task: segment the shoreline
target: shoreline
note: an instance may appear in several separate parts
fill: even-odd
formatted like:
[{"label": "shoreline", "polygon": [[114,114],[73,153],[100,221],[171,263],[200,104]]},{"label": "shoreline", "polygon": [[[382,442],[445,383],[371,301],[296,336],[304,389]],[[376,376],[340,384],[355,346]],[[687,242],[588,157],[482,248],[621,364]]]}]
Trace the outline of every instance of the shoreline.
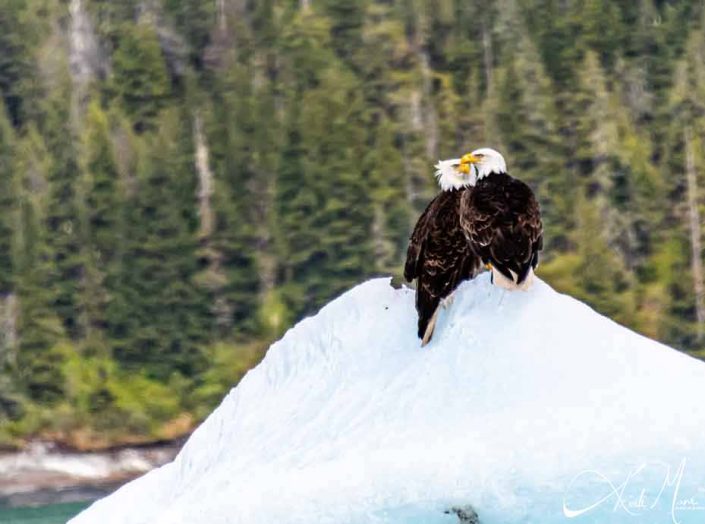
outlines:
[{"label": "shoreline", "polygon": [[127,482],[173,460],[189,435],[170,441],[163,441],[147,444],[117,446],[99,451],[80,452],[52,442],[36,441],[29,443],[23,451],[0,451],[0,507],[21,507],[94,500],[110,493]]}]

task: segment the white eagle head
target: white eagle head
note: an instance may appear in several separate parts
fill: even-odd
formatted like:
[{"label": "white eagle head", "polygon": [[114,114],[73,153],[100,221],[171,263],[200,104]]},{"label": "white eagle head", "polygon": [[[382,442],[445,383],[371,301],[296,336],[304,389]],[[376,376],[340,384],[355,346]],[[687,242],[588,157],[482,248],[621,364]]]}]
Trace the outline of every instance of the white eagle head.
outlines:
[{"label": "white eagle head", "polygon": [[505,159],[498,151],[490,148],[480,148],[463,156],[460,160],[459,170],[473,170],[476,174],[477,181],[493,173],[501,174],[507,171]]},{"label": "white eagle head", "polygon": [[492,173],[506,173],[506,163],[503,156],[495,150],[490,148],[480,148],[459,158],[440,161],[435,165],[437,180],[443,191],[458,189],[473,185],[479,180]]}]

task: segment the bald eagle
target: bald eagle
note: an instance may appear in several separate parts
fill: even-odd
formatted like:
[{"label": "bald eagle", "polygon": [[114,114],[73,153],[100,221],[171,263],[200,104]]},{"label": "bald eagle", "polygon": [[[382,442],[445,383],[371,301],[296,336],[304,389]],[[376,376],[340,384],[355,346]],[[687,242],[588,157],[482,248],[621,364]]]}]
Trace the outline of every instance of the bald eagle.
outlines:
[{"label": "bald eagle", "polygon": [[460,225],[460,209],[461,199],[471,191],[474,180],[470,167],[461,167],[460,159],[453,159],[439,162],[436,166],[436,175],[442,190],[429,204],[417,222],[410,239],[404,271],[405,280],[412,282],[416,278],[416,307],[418,314],[418,336],[424,346],[431,340],[441,302],[448,299],[461,281],[475,277],[482,269],[481,259],[472,250]]},{"label": "bald eagle", "polygon": [[463,280],[474,278],[482,269],[483,264],[492,271],[492,283],[508,289],[528,289],[533,279],[533,272],[538,263],[538,253],[542,248],[542,226],[539,207],[531,189],[525,184],[507,174],[505,159],[494,149],[482,148],[465,155],[461,158],[441,161],[436,166],[436,176],[442,191],[430,203],[419,219],[410,238],[404,274],[407,281],[416,280],[416,307],[418,314],[418,335],[424,346],[431,340],[440,306],[451,301],[453,292]]},{"label": "bald eagle", "polygon": [[502,288],[527,290],[532,283],[534,271],[538,264],[539,252],[543,246],[543,231],[539,205],[530,187],[523,182],[510,176],[507,172],[505,160],[501,154],[491,148],[482,148],[463,156],[457,169],[471,172],[474,179],[474,189],[463,194],[460,203],[460,225],[472,250],[492,272],[492,282]]}]

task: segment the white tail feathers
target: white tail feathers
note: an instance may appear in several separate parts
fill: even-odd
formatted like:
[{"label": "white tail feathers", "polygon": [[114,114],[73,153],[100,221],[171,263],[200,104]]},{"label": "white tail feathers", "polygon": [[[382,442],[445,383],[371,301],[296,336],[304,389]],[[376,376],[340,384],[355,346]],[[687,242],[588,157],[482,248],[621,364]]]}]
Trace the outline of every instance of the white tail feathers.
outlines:
[{"label": "white tail feathers", "polygon": [[[516,284],[515,280],[510,280],[494,267],[491,269],[493,277],[492,280],[494,285],[507,290],[513,291],[515,290],[528,291],[532,285],[534,280],[534,274],[533,269],[530,269],[524,281],[520,284]],[[516,279],[516,273],[510,270],[514,278]]]}]

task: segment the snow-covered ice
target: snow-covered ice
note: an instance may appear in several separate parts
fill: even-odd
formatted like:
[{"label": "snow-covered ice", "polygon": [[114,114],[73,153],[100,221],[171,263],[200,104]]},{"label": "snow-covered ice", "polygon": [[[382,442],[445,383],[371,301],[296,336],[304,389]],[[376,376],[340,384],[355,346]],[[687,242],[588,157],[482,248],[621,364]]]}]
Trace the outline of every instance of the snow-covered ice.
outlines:
[{"label": "snow-covered ice", "polygon": [[538,280],[531,291],[511,293],[492,286],[485,274],[461,286],[450,309],[442,312],[433,341],[423,350],[417,340],[413,290],[392,288],[387,279],[376,279],[357,286],[290,330],[190,438],[176,460],[132,482],[76,517],[71,524],[261,524],[455,523],[457,518],[444,512],[453,505],[473,505],[483,524],[578,522],[673,523],[705,523],[705,364],[632,332]]}]

